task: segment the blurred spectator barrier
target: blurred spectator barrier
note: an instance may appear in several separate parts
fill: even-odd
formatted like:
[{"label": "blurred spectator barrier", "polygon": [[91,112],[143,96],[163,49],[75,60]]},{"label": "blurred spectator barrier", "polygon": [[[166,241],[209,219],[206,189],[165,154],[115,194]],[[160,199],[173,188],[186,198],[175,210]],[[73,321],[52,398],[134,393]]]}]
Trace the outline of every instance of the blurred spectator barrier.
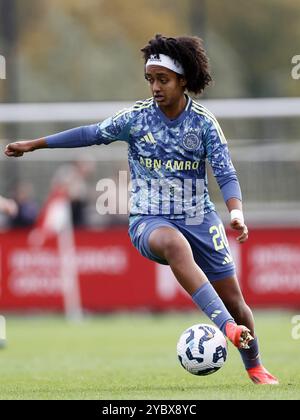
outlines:
[{"label": "blurred spectator barrier", "polygon": [[[194,309],[193,303],[176,281],[168,267],[156,264],[142,257],[132,245],[126,228],[101,231],[83,230],[77,231],[75,235],[76,249],[76,261],[78,269],[82,306],[84,310],[101,312],[119,310],[149,309],[151,310]],[[273,307],[300,308],[300,229],[279,228],[259,229],[251,229],[249,240],[242,246],[238,245],[232,233],[228,232],[230,245],[235,260],[240,281],[246,300],[252,307]],[[63,311],[64,306],[62,293],[63,283],[60,277],[60,268],[57,241],[51,237],[41,248],[28,245],[28,231],[18,230],[0,234],[0,252],[2,264],[0,283],[0,311],[14,310],[28,310]]]}]

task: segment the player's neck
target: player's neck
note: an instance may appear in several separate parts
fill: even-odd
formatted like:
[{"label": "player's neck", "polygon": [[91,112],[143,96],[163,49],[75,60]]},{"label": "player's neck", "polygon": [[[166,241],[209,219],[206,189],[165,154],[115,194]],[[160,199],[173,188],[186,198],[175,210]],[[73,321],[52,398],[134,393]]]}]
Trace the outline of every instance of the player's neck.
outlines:
[{"label": "player's neck", "polygon": [[172,120],[173,120],[180,116],[180,115],[184,110],[187,104],[188,98],[187,99],[186,95],[183,95],[178,101],[168,106],[160,106],[161,111],[166,115],[166,117]]}]

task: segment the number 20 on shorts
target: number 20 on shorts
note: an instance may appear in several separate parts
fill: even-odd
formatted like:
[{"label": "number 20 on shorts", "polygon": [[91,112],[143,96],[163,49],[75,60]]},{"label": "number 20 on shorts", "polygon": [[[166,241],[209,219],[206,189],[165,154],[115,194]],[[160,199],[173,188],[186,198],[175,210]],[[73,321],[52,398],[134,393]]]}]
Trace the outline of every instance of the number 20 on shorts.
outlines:
[{"label": "number 20 on shorts", "polygon": [[228,247],[228,242],[223,224],[222,223],[218,225],[219,226],[214,225],[210,227],[209,232],[212,236],[213,243],[216,251],[219,251],[223,249]]}]

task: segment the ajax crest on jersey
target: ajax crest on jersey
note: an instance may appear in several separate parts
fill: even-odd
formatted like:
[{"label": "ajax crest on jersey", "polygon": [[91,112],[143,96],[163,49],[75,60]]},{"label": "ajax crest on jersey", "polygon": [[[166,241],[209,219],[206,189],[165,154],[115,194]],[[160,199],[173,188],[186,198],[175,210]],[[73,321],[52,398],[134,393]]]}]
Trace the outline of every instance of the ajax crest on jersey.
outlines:
[{"label": "ajax crest on jersey", "polygon": [[197,150],[200,145],[200,139],[197,134],[193,133],[195,132],[191,132],[186,134],[185,135],[183,138],[182,143],[185,149],[189,151],[193,151]]},{"label": "ajax crest on jersey", "polygon": [[181,335],[177,344],[177,352],[178,358],[183,368],[192,374],[202,376],[211,374],[217,371],[224,365],[227,357],[227,342],[225,337],[221,331],[215,326],[206,324],[196,324],[184,331]]}]

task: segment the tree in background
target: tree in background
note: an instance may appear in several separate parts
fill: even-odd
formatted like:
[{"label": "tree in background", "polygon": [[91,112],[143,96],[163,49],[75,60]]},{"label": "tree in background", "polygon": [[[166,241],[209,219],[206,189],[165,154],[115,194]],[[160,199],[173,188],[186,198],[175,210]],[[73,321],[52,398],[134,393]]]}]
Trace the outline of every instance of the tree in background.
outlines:
[{"label": "tree in background", "polygon": [[[208,42],[211,53],[219,52],[220,40],[223,45],[223,54],[216,57],[215,69],[218,75],[218,83],[213,93],[218,95],[219,89],[218,85],[225,79],[225,85],[230,74],[227,70],[222,78],[219,62],[223,62],[228,70],[228,63],[234,55],[232,70],[235,74],[241,73],[239,77],[243,84],[243,92],[246,97],[300,96],[300,83],[295,82],[291,77],[291,60],[294,55],[300,52],[299,48],[300,28],[300,4],[298,0],[254,0],[250,3],[246,0],[220,2],[216,0],[210,0],[205,2],[209,30],[217,37]],[[230,97],[230,92],[226,92],[226,96]]]},{"label": "tree in background", "polygon": [[138,64],[142,62],[139,50],[154,33],[177,35],[187,33],[203,36],[210,57],[215,83],[214,89],[208,90],[208,97],[235,97],[300,96],[300,83],[290,77],[292,57],[300,52],[297,44],[300,34],[300,6],[298,0],[252,0],[251,4],[247,0],[221,2],[217,0],[129,0],[85,0],[29,0],[25,2],[16,2],[18,9],[18,60],[19,96],[21,101],[55,101],[116,100],[121,99],[132,100],[149,95]]},{"label": "tree in background", "polygon": [[[92,100],[134,99],[148,94],[143,77],[141,56],[139,50],[155,31],[173,34],[187,32],[188,28],[180,12],[185,9],[184,3],[177,0],[165,1],[163,7],[159,6],[161,2],[155,0],[151,2],[138,0],[127,2],[120,0],[91,0],[84,2],[77,0],[52,0],[51,2],[33,0],[37,7],[36,14],[32,20],[28,12],[19,11],[25,22],[20,42],[22,46],[20,59],[22,96],[31,100]],[[138,62],[141,66],[139,70]]]}]

